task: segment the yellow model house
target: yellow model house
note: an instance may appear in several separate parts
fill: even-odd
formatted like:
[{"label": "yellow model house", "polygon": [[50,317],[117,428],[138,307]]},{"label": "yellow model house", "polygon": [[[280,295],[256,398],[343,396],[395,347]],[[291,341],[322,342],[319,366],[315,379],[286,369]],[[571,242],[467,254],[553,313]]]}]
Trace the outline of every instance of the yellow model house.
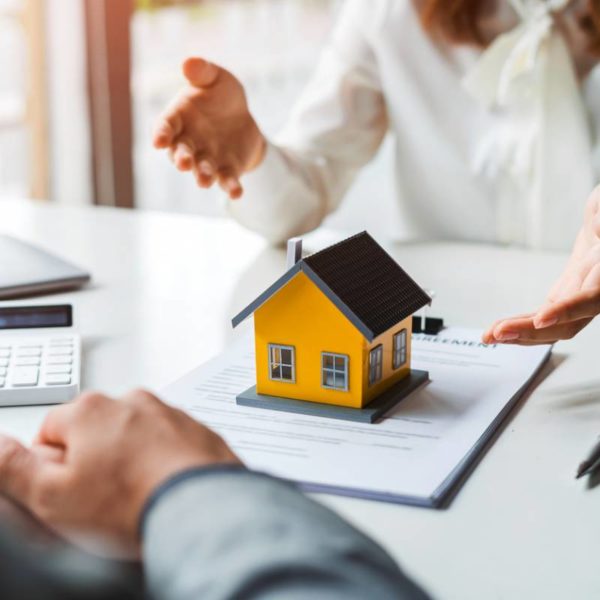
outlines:
[{"label": "yellow model house", "polygon": [[257,385],[238,396],[238,403],[266,408],[372,422],[427,379],[427,373],[411,371],[411,337],[413,313],[431,302],[430,298],[368,233],[363,232],[304,259],[298,258],[283,276],[233,319],[234,327],[254,313]]}]

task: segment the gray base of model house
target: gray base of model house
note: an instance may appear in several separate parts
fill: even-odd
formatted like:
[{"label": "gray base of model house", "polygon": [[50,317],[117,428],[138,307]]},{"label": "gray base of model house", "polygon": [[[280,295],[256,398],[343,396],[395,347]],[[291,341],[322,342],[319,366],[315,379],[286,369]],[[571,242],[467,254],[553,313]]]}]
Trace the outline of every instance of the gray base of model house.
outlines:
[{"label": "gray base of model house", "polygon": [[429,372],[412,369],[407,377],[406,377],[376,398],[364,408],[353,408],[272,396],[256,393],[256,386],[253,386],[236,397],[237,405],[315,416],[358,422],[374,423],[380,419],[409,395],[429,380]]}]

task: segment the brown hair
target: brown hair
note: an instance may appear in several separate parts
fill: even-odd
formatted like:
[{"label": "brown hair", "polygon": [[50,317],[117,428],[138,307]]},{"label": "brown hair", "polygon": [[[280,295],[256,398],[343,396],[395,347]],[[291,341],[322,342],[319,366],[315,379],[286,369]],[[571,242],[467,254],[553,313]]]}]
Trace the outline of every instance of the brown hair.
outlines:
[{"label": "brown hair", "polygon": [[[485,0],[414,0],[422,24],[425,30],[431,34],[453,44],[468,44],[478,46],[484,46],[486,42],[480,28],[480,21],[486,4]],[[579,19],[579,26],[582,32],[588,37],[590,50],[600,55],[600,0],[588,0],[588,8],[586,14]]]}]

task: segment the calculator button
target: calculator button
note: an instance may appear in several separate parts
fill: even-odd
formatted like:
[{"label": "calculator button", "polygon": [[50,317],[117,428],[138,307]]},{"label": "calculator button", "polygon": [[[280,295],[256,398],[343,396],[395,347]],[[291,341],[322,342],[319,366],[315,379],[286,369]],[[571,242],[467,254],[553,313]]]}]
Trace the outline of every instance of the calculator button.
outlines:
[{"label": "calculator button", "polygon": [[41,358],[33,356],[34,357],[16,357],[13,361],[14,366],[40,366]]},{"label": "calculator button", "polygon": [[11,353],[10,348],[0,348],[0,358],[7,358],[9,357]]},{"label": "calculator button", "polygon": [[5,377],[7,373],[7,368],[5,367],[0,367],[0,377]]},{"label": "calculator button", "polygon": [[19,351],[23,349],[28,350],[30,349],[35,350],[41,350],[41,346],[40,343],[21,343],[17,348]]},{"label": "calculator button", "polygon": [[45,380],[45,384],[50,385],[69,385],[71,382],[71,376],[68,374],[56,374],[54,375],[46,375]]},{"label": "calculator button", "polygon": [[62,347],[58,348],[51,348],[48,352],[48,356],[71,356],[73,353],[73,349],[69,347]]},{"label": "calculator button", "polygon": [[49,349],[52,350],[72,349],[74,344],[66,342],[62,342],[60,343],[52,343],[48,345]]},{"label": "calculator button", "polygon": [[70,356],[53,356],[55,357],[50,357],[45,361],[49,365],[71,365],[73,361],[72,357]]},{"label": "calculator button", "polygon": [[72,372],[72,368],[70,364],[65,365],[54,365],[46,367],[46,374],[69,374]]},{"label": "calculator button", "polygon": [[20,347],[16,349],[16,356],[21,357],[37,357],[41,356],[42,351],[40,347]]},{"label": "calculator button", "polygon": [[37,386],[39,374],[39,369],[35,367],[15,367],[12,371],[12,385],[16,387],[26,387]]},{"label": "calculator button", "polygon": [[5,385],[5,378],[1,377],[0,378],[0,388],[4,387]]},{"label": "calculator button", "polygon": [[9,361],[7,358],[0,358],[0,367],[8,367]]}]

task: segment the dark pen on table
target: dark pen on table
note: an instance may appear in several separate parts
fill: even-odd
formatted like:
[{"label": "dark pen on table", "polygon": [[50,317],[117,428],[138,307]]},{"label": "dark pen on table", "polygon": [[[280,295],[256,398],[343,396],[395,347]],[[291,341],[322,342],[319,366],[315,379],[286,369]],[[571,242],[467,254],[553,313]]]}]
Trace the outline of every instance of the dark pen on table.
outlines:
[{"label": "dark pen on table", "polygon": [[600,438],[587,458],[579,465],[577,472],[576,478],[578,479],[600,469]]}]

